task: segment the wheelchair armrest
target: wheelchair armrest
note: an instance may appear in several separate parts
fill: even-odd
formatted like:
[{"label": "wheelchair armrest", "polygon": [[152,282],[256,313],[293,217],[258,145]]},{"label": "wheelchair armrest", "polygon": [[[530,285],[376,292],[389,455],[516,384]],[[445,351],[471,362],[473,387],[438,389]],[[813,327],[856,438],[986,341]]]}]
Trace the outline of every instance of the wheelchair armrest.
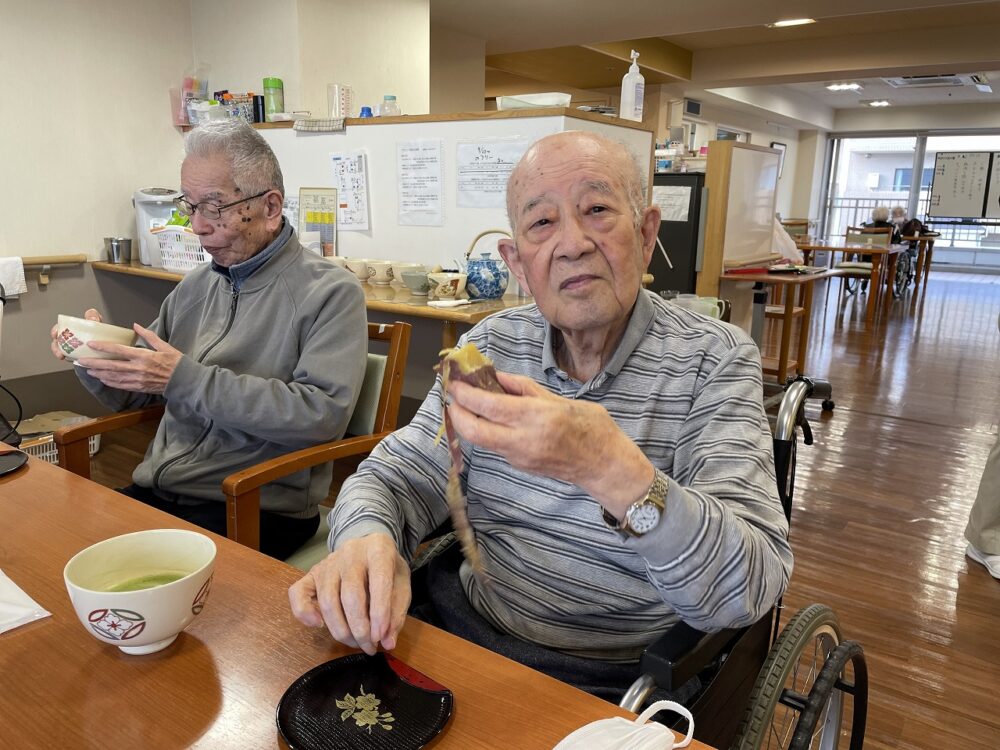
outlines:
[{"label": "wheelchair armrest", "polygon": [[675,691],[710,664],[727,645],[742,634],[744,629],[727,629],[712,633],[702,632],[682,622],[678,622],[644,650],[640,660],[640,670],[642,674],[651,676],[659,688],[669,691]]}]

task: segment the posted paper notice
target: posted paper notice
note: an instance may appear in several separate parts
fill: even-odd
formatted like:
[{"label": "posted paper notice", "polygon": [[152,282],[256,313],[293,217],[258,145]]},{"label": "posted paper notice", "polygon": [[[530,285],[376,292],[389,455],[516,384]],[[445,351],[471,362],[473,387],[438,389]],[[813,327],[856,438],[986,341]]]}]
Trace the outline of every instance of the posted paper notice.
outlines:
[{"label": "posted paper notice", "polygon": [[443,141],[439,139],[423,140],[397,143],[398,224],[402,225],[419,226],[443,226],[442,196],[443,186],[442,167]]},{"label": "posted paper notice", "polygon": [[457,146],[457,202],[459,207],[490,208],[505,208],[507,180],[514,167],[529,146],[528,139],[517,138],[482,141],[460,142]]},{"label": "posted paper notice", "polygon": [[330,154],[333,177],[333,185],[338,191],[338,204],[337,223],[339,231],[367,231],[370,227],[370,217],[366,153],[360,149],[348,152],[334,153]]},{"label": "posted paper notice", "polygon": [[685,185],[672,185],[664,186],[653,186],[652,193],[652,203],[661,208],[661,221],[688,221],[689,209],[691,201],[692,187]]}]

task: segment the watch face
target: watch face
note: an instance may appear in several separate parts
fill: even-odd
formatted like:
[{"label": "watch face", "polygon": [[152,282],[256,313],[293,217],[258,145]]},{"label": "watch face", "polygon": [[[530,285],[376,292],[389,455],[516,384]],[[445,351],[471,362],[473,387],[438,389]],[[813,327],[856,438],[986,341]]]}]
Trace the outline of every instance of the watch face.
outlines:
[{"label": "watch face", "polygon": [[648,502],[635,506],[630,509],[627,515],[627,522],[635,534],[640,535],[644,534],[652,530],[659,522],[661,515],[660,509],[653,503]]}]

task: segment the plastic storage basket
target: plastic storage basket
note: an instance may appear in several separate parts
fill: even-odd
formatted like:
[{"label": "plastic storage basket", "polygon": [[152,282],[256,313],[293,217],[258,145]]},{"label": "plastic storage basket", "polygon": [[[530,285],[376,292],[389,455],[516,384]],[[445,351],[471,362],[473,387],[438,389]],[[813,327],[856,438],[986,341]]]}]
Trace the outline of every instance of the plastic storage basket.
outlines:
[{"label": "plastic storage basket", "polygon": [[201,264],[207,262],[211,259],[202,247],[198,236],[191,232],[179,227],[166,227],[153,231],[152,236],[156,238],[160,249],[162,265],[165,270],[177,273],[186,273]]},{"label": "plastic storage basket", "polygon": [[[31,439],[25,439],[19,447],[21,450],[30,455],[52,464],[58,464],[58,449],[55,443],[52,435]],[[98,452],[100,445],[100,435],[94,435],[89,438],[89,453],[92,458]]]}]

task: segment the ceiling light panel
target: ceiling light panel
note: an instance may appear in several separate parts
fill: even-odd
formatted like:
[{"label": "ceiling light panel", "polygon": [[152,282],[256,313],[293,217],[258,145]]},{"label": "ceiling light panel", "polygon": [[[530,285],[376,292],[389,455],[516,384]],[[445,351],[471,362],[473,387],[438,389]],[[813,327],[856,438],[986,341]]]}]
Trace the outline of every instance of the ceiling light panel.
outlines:
[{"label": "ceiling light panel", "polygon": [[804,25],[809,24],[816,23],[815,19],[809,18],[799,18],[795,19],[789,19],[781,20],[768,24],[767,27],[772,28],[780,28]]},{"label": "ceiling light panel", "polygon": [[826,88],[831,91],[855,91],[855,92],[863,90],[863,85],[857,82],[850,82],[846,83],[835,83],[827,85]]}]

